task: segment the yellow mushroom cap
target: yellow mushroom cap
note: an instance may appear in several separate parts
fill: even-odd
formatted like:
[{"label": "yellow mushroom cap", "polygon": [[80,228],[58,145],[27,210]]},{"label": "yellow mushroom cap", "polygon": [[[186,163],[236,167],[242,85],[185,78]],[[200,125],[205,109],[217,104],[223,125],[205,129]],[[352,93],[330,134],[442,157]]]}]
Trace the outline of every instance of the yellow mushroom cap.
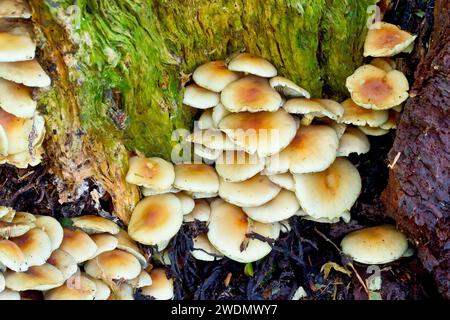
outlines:
[{"label": "yellow mushroom cap", "polygon": [[215,168],[217,172],[225,181],[236,182],[243,181],[248,179],[254,176],[260,172],[264,169],[265,163],[264,158],[260,158],[255,154],[251,155],[245,152],[241,151],[226,151],[217,159]]},{"label": "yellow mushroom cap", "polygon": [[382,110],[391,108],[400,104],[408,98],[409,84],[404,74],[399,71],[395,70],[387,72],[372,65],[363,65],[357,69],[352,75],[347,78],[346,82],[346,86],[350,93],[353,101],[360,106],[370,109]]},{"label": "yellow mushroom cap", "polygon": [[34,228],[34,224],[28,223],[20,223],[10,222],[0,221],[0,238],[4,238],[6,239],[14,237],[22,236],[23,235],[33,228]]},{"label": "yellow mushroom cap", "polygon": [[192,76],[195,83],[200,86],[206,89],[210,90],[214,92],[219,92],[223,90],[228,84],[240,78],[241,74],[230,70],[229,71],[224,62],[226,61],[220,60],[205,63],[198,67],[194,72]]},{"label": "yellow mushroom cap", "polygon": [[98,279],[109,280],[117,280],[121,279],[128,280],[137,277],[141,271],[141,265],[135,256],[127,252],[118,249],[106,252],[99,255],[85,264],[85,272],[90,276]]},{"label": "yellow mushroom cap", "polygon": [[277,196],[268,202],[260,206],[256,207],[245,207],[241,209],[251,218],[256,221],[264,223],[272,223],[281,221],[289,218],[295,215],[296,212],[300,209],[300,205],[295,193],[284,189],[282,189],[277,195]]},{"label": "yellow mushroom cap", "polygon": [[142,270],[137,277],[130,280],[127,280],[127,282],[131,287],[136,288],[140,288],[151,285],[152,283],[152,279],[150,275],[147,271],[143,270]]},{"label": "yellow mushroom cap", "polygon": [[19,291],[33,290],[44,291],[52,289],[60,286],[64,283],[64,279],[62,273],[55,267],[47,263],[39,266],[34,266],[30,267],[27,271],[23,272],[6,271],[5,276],[6,283],[6,287],[12,290]]},{"label": "yellow mushroom cap", "polygon": [[[299,98],[295,98],[287,101],[283,106],[283,107],[287,112],[295,114],[301,114],[307,118],[302,119],[302,123],[306,125],[310,123],[314,117],[327,117],[331,119],[336,120],[343,114],[343,108],[338,102],[328,99],[313,99]],[[306,119],[310,120],[306,123]]]},{"label": "yellow mushroom cap", "polygon": [[147,158],[138,156],[134,156],[129,159],[129,169],[125,179],[129,183],[155,190],[164,190],[172,187],[175,176],[173,165],[169,162],[163,159],[155,157],[151,158]]},{"label": "yellow mushroom cap", "polygon": [[229,203],[223,202],[213,207],[211,213],[207,236],[212,245],[219,251],[230,259],[243,263],[249,263],[260,259],[270,253],[271,247],[268,243],[255,239],[248,238],[246,234],[255,233],[268,238],[274,239],[278,238],[280,229],[278,223],[274,224],[265,224],[250,220],[242,209]]},{"label": "yellow mushroom cap", "polygon": [[344,107],[344,114],[338,120],[339,122],[347,124],[351,124],[361,126],[367,125],[372,127],[376,127],[384,123],[388,120],[388,114],[389,114],[387,110],[377,110],[367,109],[362,107],[358,105],[351,99],[347,99],[340,104]]},{"label": "yellow mushroom cap", "polygon": [[14,115],[18,117],[28,118],[32,117],[36,109],[36,102],[32,98],[30,89],[20,84],[5,80],[0,77],[0,107],[5,111]]},{"label": "yellow mushroom cap", "polygon": [[389,133],[389,129],[383,129],[378,127],[362,126],[358,126],[359,129],[364,133],[369,136],[381,136],[386,134]]},{"label": "yellow mushroom cap", "polygon": [[50,290],[45,292],[44,296],[45,300],[94,300],[95,295],[96,291],[96,284],[88,278],[80,274],[76,274],[70,278],[61,286]]},{"label": "yellow mushroom cap", "polygon": [[110,296],[111,295],[111,291],[107,284],[106,283],[99,279],[97,279],[87,276],[91,281],[95,283],[96,287],[96,291],[95,293],[94,300],[107,300]]},{"label": "yellow mushroom cap", "polygon": [[286,173],[277,174],[267,175],[268,179],[280,187],[290,191],[295,191],[295,184],[293,176],[290,172],[286,172]]},{"label": "yellow mushroom cap", "polygon": [[183,104],[196,108],[201,109],[205,109],[213,107],[219,103],[219,94],[201,87],[196,84],[191,84],[186,87],[184,93]]},{"label": "yellow mushroom cap", "polygon": [[177,189],[193,192],[216,193],[219,188],[219,182],[217,174],[213,167],[209,166],[205,164],[176,164],[175,167],[175,178],[174,185]]},{"label": "yellow mushroom cap", "polygon": [[375,58],[371,60],[370,64],[383,70],[387,72],[396,69],[396,64],[394,60],[387,58]]},{"label": "yellow mushroom cap", "polygon": [[297,126],[296,122],[292,116],[282,109],[275,112],[264,112],[252,113],[246,112],[230,114],[220,121],[219,128],[227,134],[237,145],[241,147],[247,152],[251,154],[256,153],[261,157],[265,157],[277,153],[288,145],[292,140],[296,134]]},{"label": "yellow mushroom cap", "polygon": [[50,77],[47,75],[40,65],[36,60],[28,60],[30,61],[6,62],[0,62],[0,78],[24,85],[30,87],[48,87],[51,83]]},{"label": "yellow mushroom cap", "polygon": [[206,261],[213,261],[221,259],[223,256],[210,242],[206,234],[201,234],[193,238],[193,248],[191,251],[192,256],[197,260]]},{"label": "yellow mushroom cap", "polygon": [[210,212],[210,207],[209,203],[205,200],[195,200],[195,206],[193,210],[189,214],[185,215],[184,214],[183,221],[186,222],[192,222],[196,220],[203,221],[207,221],[209,220]]},{"label": "yellow mushroom cap", "polygon": [[370,143],[366,135],[362,131],[357,128],[348,127],[346,131],[339,141],[339,147],[337,151],[337,157],[343,157],[341,156],[347,157],[350,153],[363,154],[369,152],[370,148]]},{"label": "yellow mushroom cap", "polygon": [[289,145],[278,154],[272,156],[266,159],[266,171],[270,174],[283,173],[289,171],[292,173],[306,173],[322,171],[329,167],[334,161],[339,144],[338,138],[334,129],[330,127],[321,125],[311,125],[307,126],[301,126],[298,130],[296,135]]},{"label": "yellow mushroom cap", "polygon": [[52,251],[51,242],[49,238],[45,232],[38,228],[34,228],[23,235],[22,236],[11,239],[20,249],[25,256],[28,266],[43,265],[50,256]]},{"label": "yellow mushroom cap", "polygon": [[142,288],[142,294],[147,296],[151,296],[157,300],[171,300],[174,296],[174,290],[173,279],[167,277],[165,269],[159,268],[150,270],[150,275],[152,279],[152,285],[148,286]]},{"label": "yellow mushroom cap", "polygon": [[52,265],[58,269],[62,273],[64,280],[66,280],[76,273],[78,270],[77,262],[75,260],[70,254],[61,249],[57,249],[52,252],[51,256],[48,258],[47,263]]},{"label": "yellow mushroom cap", "polygon": [[141,250],[137,244],[129,235],[126,231],[122,230],[117,234],[115,236],[118,240],[117,249],[119,249],[127,252],[135,256],[139,261],[140,262],[142,267],[145,267],[147,264],[147,260],[143,254]]},{"label": "yellow mushroom cap", "polygon": [[187,135],[186,141],[205,146],[208,148],[215,150],[237,150],[241,148],[235,144],[231,139],[227,137],[225,133],[219,130],[213,129],[207,129],[205,130],[194,130],[194,132],[188,136]]},{"label": "yellow mushroom cap", "polygon": [[78,229],[74,230],[71,230],[67,228],[64,228],[64,235],[62,243],[60,248],[68,253],[79,263],[85,262],[93,256],[97,250],[97,247],[94,241],[90,238],[88,234],[83,231]]},{"label": "yellow mushroom cap", "polygon": [[267,79],[250,75],[233,82],[226,86],[222,92],[220,99],[224,107],[231,112],[241,112],[246,111],[250,112],[269,111],[276,111],[282,104],[282,99],[279,93],[271,87]]},{"label": "yellow mushroom cap", "polygon": [[28,32],[24,32],[23,28],[17,27],[18,28],[13,28],[7,31],[0,31],[0,62],[12,62],[29,60],[34,59],[35,55],[36,47],[35,43]]},{"label": "yellow mushroom cap", "polygon": [[341,243],[341,247],[343,252],[351,257],[355,261],[366,264],[382,264],[391,262],[398,259],[404,254],[408,247],[408,244],[406,236],[391,225],[380,225],[382,226],[371,227],[358,230],[350,233],[344,237]]},{"label": "yellow mushroom cap", "polygon": [[27,223],[34,224],[36,220],[36,218],[34,215],[27,212],[20,211],[16,211],[16,212],[12,221],[12,222],[17,223]]},{"label": "yellow mushroom cap", "polygon": [[275,67],[271,63],[264,59],[256,55],[249,53],[240,53],[232,58],[228,63],[228,69],[234,71],[243,72],[255,75],[262,77],[273,77],[277,75],[277,71]]},{"label": "yellow mushroom cap", "polygon": [[31,17],[31,11],[29,6],[26,0],[3,0],[1,1],[0,2],[0,18],[22,18],[27,19]]},{"label": "yellow mushroom cap", "polygon": [[26,257],[18,246],[18,245],[13,242],[9,240],[0,240],[0,265],[3,265],[10,269],[14,271],[22,271],[27,270],[28,266],[27,262]]},{"label": "yellow mushroom cap", "polygon": [[108,233],[97,233],[99,234],[94,234],[90,236],[92,240],[96,243],[97,247],[97,250],[92,258],[104,252],[111,251],[117,248],[118,243],[119,241],[115,236]]},{"label": "yellow mushroom cap", "polygon": [[231,113],[220,103],[213,108],[212,109],[212,115],[211,115],[214,129],[215,128],[218,128],[219,122],[225,117]]},{"label": "yellow mushroom cap", "polygon": [[284,96],[288,98],[303,97],[310,98],[310,93],[290,80],[286,78],[280,76],[276,76],[269,81],[271,87],[278,91],[280,93]]},{"label": "yellow mushroom cap", "polygon": [[132,214],[128,227],[128,232],[132,239],[140,243],[148,245],[155,245],[160,242],[167,241],[175,235],[182,225],[183,215],[181,204],[179,199],[174,194],[164,194],[162,195],[158,195],[146,197],[137,204]]},{"label": "yellow mushroom cap", "polygon": [[315,173],[295,174],[294,177],[296,184],[296,194],[302,208],[309,215],[315,218],[332,218],[340,216],[342,212],[350,209],[358,197],[361,191],[361,178],[358,171],[351,162],[346,159],[341,157],[336,159],[334,163],[325,171]]},{"label": "yellow mushroom cap", "polygon": [[74,226],[81,229],[85,232],[89,234],[104,233],[117,234],[120,230],[119,226],[112,221],[108,219],[99,216],[91,215],[83,215],[85,216],[76,217],[71,219]]},{"label": "yellow mushroom cap", "polygon": [[210,129],[215,128],[212,117],[213,111],[213,110],[216,107],[208,109],[207,109],[203,111],[196,124],[197,124],[198,128],[202,130],[206,129]]},{"label": "yellow mushroom cap", "polygon": [[21,297],[19,292],[8,289],[6,289],[0,292],[0,301],[11,300],[21,300]]},{"label": "yellow mushroom cap", "polygon": [[59,222],[55,218],[48,216],[37,216],[35,223],[36,227],[44,231],[48,236],[51,242],[52,251],[58,249],[62,242],[64,234],[63,229]]},{"label": "yellow mushroom cap", "polygon": [[389,57],[397,54],[408,48],[415,40],[416,36],[409,33],[392,24],[384,22],[379,22],[379,28],[373,28],[368,30],[364,45],[364,56],[383,57]]},{"label": "yellow mushroom cap", "polygon": [[400,118],[401,114],[400,112],[393,110],[395,109],[390,109],[389,112],[389,116],[386,122],[385,122],[379,126],[382,129],[387,129],[385,130],[393,129],[397,128],[397,124]]},{"label": "yellow mushroom cap", "polygon": [[178,192],[180,193],[176,193],[175,195],[180,201],[183,215],[189,214],[194,208],[195,206],[195,202],[193,198],[184,192]]},{"label": "yellow mushroom cap", "polygon": [[251,207],[263,205],[274,198],[280,192],[280,187],[274,184],[264,175],[258,174],[247,180],[239,182],[228,182],[221,179],[220,180],[219,194],[221,198],[230,203],[240,206]]}]

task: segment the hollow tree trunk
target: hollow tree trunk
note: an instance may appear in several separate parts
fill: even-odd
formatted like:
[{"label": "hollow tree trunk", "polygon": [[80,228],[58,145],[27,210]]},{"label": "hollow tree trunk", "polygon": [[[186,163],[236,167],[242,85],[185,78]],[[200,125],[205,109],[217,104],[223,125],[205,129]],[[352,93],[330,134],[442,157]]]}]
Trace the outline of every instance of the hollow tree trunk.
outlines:
[{"label": "hollow tree trunk", "polygon": [[39,97],[40,108],[46,119],[49,133],[45,142],[49,166],[62,182],[62,200],[68,200],[84,179],[91,178],[103,186],[112,197],[117,215],[126,223],[133,207],[138,199],[138,190],[124,181],[129,151],[168,158],[172,147],[171,134],[174,129],[190,126],[194,110],[182,106],[183,85],[197,65],[209,60],[222,59],[233,52],[244,50],[261,55],[273,62],[283,76],[289,77],[317,97],[323,94],[341,98],[345,96],[345,79],[361,63],[363,42],[366,30],[367,8],[376,0],[180,0],[176,1],[162,0],[31,0],[33,15],[42,44],[40,58],[47,66],[52,75],[53,87]]}]

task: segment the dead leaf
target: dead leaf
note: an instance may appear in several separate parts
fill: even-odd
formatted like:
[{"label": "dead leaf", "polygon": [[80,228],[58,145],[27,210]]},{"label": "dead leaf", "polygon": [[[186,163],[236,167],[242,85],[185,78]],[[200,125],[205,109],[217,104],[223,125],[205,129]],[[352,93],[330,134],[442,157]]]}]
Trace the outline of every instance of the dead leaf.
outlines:
[{"label": "dead leaf", "polygon": [[336,271],[346,274],[347,276],[351,276],[351,271],[345,268],[334,262],[326,262],[321,268],[321,272],[325,273],[324,274],[324,279],[327,279],[331,270],[333,269]]}]

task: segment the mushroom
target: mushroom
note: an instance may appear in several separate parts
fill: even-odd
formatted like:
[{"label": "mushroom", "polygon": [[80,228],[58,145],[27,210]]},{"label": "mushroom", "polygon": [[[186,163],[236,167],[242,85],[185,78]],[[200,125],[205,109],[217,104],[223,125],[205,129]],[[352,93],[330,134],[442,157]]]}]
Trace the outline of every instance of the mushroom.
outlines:
[{"label": "mushroom", "polygon": [[51,256],[48,258],[47,263],[52,265],[58,269],[62,274],[65,281],[75,274],[78,270],[77,262],[70,254],[61,249],[57,249],[52,252]]},{"label": "mushroom", "polygon": [[195,192],[191,193],[191,195],[194,200],[198,199],[213,198],[218,196],[218,192]]},{"label": "mushroom", "polygon": [[0,157],[0,164],[8,163],[14,166],[19,169],[25,169],[30,166],[32,167],[38,165],[42,160],[42,155],[44,152],[44,150],[40,144],[32,149],[30,154],[30,151],[25,151],[15,154],[10,155],[6,157]]},{"label": "mushroom", "polygon": [[13,219],[15,214],[15,210],[12,209],[12,208],[4,206],[0,206],[0,221],[8,222],[12,222]]},{"label": "mushroom", "polygon": [[0,221],[0,238],[8,239],[9,238],[21,236],[28,232],[30,230],[34,227],[34,224],[26,223],[20,223],[8,222]]},{"label": "mushroom", "polygon": [[110,298],[113,300],[135,300],[134,297],[134,290],[132,286],[125,282],[119,282],[119,283],[113,286],[112,289],[112,294]]},{"label": "mushroom", "polygon": [[260,206],[256,207],[245,207],[241,209],[251,218],[256,221],[264,223],[272,223],[281,221],[289,218],[295,215],[296,212],[300,209],[300,205],[298,200],[294,192],[283,189],[277,194],[277,196],[268,202]]},{"label": "mushroom", "polygon": [[209,220],[210,212],[210,207],[209,203],[205,200],[195,200],[195,204],[194,208],[189,214],[185,215],[184,214],[183,221],[186,222],[192,222],[196,220],[205,222]]},{"label": "mushroom", "polygon": [[169,189],[160,190],[152,189],[144,187],[141,187],[141,190],[144,197],[155,195],[167,193],[176,193],[181,191],[173,187],[167,188]]},{"label": "mushroom", "polygon": [[202,145],[214,150],[239,150],[240,148],[220,130],[212,129],[205,130],[194,130],[194,132],[188,136],[187,135],[186,141]]},{"label": "mushroom", "polygon": [[113,234],[111,235],[117,234],[120,230],[119,226],[112,221],[102,217],[93,215],[85,215],[83,216],[71,218],[73,225],[78,228],[89,234],[106,233]]},{"label": "mushroom", "polygon": [[167,277],[165,269],[159,268],[150,270],[150,275],[152,279],[152,285],[148,286],[142,288],[142,294],[146,296],[150,296],[157,300],[171,300],[174,296],[174,290],[173,279]]},{"label": "mushroom", "polygon": [[102,280],[93,278],[86,275],[91,281],[95,283],[96,287],[96,291],[95,293],[94,300],[106,300],[110,297],[111,291],[110,289]]},{"label": "mushroom", "polygon": [[0,30],[0,62],[11,62],[31,60],[35,58],[36,44],[32,39],[29,33],[21,27],[14,27],[9,30],[5,31]]},{"label": "mushroom", "polygon": [[339,147],[337,151],[337,157],[347,157],[350,153],[363,154],[369,152],[370,148],[370,144],[369,140],[365,134],[360,130],[358,128],[348,127],[346,131],[339,141]]},{"label": "mushroom", "polygon": [[27,212],[20,211],[16,211],[16,212],[12,221],[14,223],[23,223],[35,225],[36,218],[34,215]]},{"label": "mushroom", "polygon": [[214,92],[219,92],[223,90],[228,84],[240,78],[241,74],[227,69],[225,62],[226,61],[220,60],[216,61],[211,61],[201,65],[194,72],[192,76],[195,83],[200,86],[206,89],[210,90]]},{"label": "mushroom", "polygon": [[29,87],[45,87],[50,86],[51,82],[50,78],[45,72],[40,65],[36,60],[28,60],[30,61],[6,62],[0,62],[0,78],[10,81],[15,83],[22,84]]},{"label": "mushroom", "polygon": [[395,109],[390,109],[389,112],[389,117],[387,120],[387,121],[380,125],[378,126],[382,129],[388,130],[397,128],[397,124],[400,118],[401,113],[394,110]]},{"label": "mushroom", "polygon": [[295,84],[295,83],[288,79],[280,76],[276,76],[269,81],[271,87],[283,95],[284,97],[289,98],[303,97],[310,98],[310,93],[306,90]]},{"label": "mushroom", "polygon": [[264,59],[256,55],[249,53],[244,52],[236,55],[229,60],[228,65],[228,69],[234,71],[242,72],[268,78],[277,76],[277,71],[275,67],[271,63]]},{"label": "mushroom", "polygon": [[347,78],[346,82],[346,86],[350,93],[353,101],[360,106],[368,109],[383,110],[391,108],[400,104],[408,98],[409,84],[404,74],[399,71],[395,70],[387,72],[372,65],[363,65],[357,69],[352,75]]},{"label": "mushroom", "polygon": [[29,19],[31,16],[31,11],[29,6],[26,0],[3,0],[1,1],[0,2],[0,18],[18,18]]},{"label": "mushroom", "polygon": [[331,165],[335,158],[339,143],[335,130],[330,127],[322,125],[310,125],[308,126],[301,126],[298,130],[296,135],[289,145],[278,154],[271,156],[266,159],[266,173],[273,174],[284,173],[288,171],[292,173],[307,173],[323,171]]},{"label": "mushroom", "polygon": [[340,104],[344,107],[344,114],[338,120],[338,122],[360,126],[364,126],[367,125],[373,127],[379,126],[387,121],[389,113],[388,110],[378,110],[368,109],[361,107],[355,103],[352,99],[347,99]]},{"label": "mushroom", "polygon": [[97,250],[97,246],[94,241],[90,238],[88,234],[81,230],[77,229],[73,230],[66,228],[64,228],[64,236],[60,248],[70,254],[74,258],[77,263],[82,263],[90,259],[94,255]]},{"label": "mushroom", "polygon": [[336,120],[341,117],[344,111],[342,105],[332,100],[326,99],[313,99],[299,98],[295,98],[287,101],[283,106],[286,111],[290,113],[302,115],[303,117],[301,121],[301,125],[309,125],[315,117],[327,117],[331,119]]},{"label": "mushroom", "polygon": [[180,200],[182,212],[184,216],[188,214],[194,209],[195,205],[195,201],[190,196],[183,192],[180,192],[175,194],[175,196]]},{"label": "mushroom", "polygon": [[192,256],[197,260],[206,261],[213,261],[220,260],[223,256],[210,242],[206,234],[201,234],[193,238],[193,247],[191,251]]},{"label": "mushroom", "polygon": [[131,287],[136,288],[140,288],[151,285],[152,283],[152,279],[150,275],[147,271],[143,270],[142,270],[137,277],[129,280],[127,280],[127,282]]},{"label": "mushroom", "polygon": [[31,266],[28,270],[24,272],[6,271],[4,275],[6,282],[6,287],[11,290],[20,291],[33,290],[44,291],[52,289],[60,286],[64,283],[64,279],[62,273],[55,267],[46,263],[39,266]]},{"label": "mushroom", "polygon": [[257,239],[248,238],[248,234],[255,233],[267,238],[272,239],[278,238],[280,229],[279,224],[265,224],[254,221],[247,216],[242,209],[229,203],[223,202],[212,207],[210,220],[208,226],[208,231],[207,235],[209,240],[214,247],[224,255],[235,261],[243,263],[249,263],[260,259],[269,254],[272,248],[268,243]]},{"label": "mushroom", "polygon": [[217,159],[215,168],[217,172],[225,181],[234,182],[238,182],[246,180],[254,176],[260,172],[264,169],[265,163],[264,159],[259,157],[255,154],[251,155],[245,152],[241,151],[231,151],[229,152],[225,152]]},{"label": "mushroom", "polygon": [[26,262],[29,267],[44,264],[50,256],[52,252],[52,247],[51,242],[49,238],[45,232],[38,228],[34,228],[29,231],[22,236],[11,239],[20,249],[25,256]]},{"label": "mushroom", "polygon": [[409,33],[392,24],[384,22],[380,22],[378,27],[369,29],[364,44],[364,56],[381,57],[390,57],[406,50],[414,41],[417,36]]},{"label": "mushroom", "polygon": [[79,274],[75,274],[64,283],[63,285],[45,292],[44,297],[45,300],[94,300],[97,288],[95,283],[85,276]]},{"label": "mushroom", "polygon": [[371,60],[370,64],[383,70],[386,72],[396,69],[396,64],[394,60],[387,58],[375,58]]},{"label": "mushroom", "polygon": [[282,98],[278,92],[271,87],[267,79],[251,75],[250,75],[231,83],[225,87],[221,94],[220,100],[224,107],[231,112],[240,112],[247,111],[252,113],[262,111],[277,111],[282,104]]},{"label": "mushroom", "polygon": [[156,261],[160,264],[162,264],[165,266],[170,266],[171,264],[170,256],[169,255],[168,250],[162,250],[164,251],[156,252],[155,252],[152,257]]},{"label": "mushroom", "polygon": [[147,158],[139,156],[136,156],[129,158],[129,169],[126,176],[126,181],[129,183],[144,187],[156,191],[164,191],[171,188],[175,177],[174,168],[171,163],[163,159],[155,157],[151,158]]},{"label": "mushroom", "polygon": [[183,100],[183,104],[196,108],[201,109],[206,109],[211,108],[215,106],[219,103],[219,94],[201,87],[196,84],[190,84],[185,89]]},{"label": "mushroom", "polygon": [[42,230],[46,233],[49,238],[51,242],[51,247],[52,251],[60,247],[63,239],[64,233],[63,229],[59,222],[55,218],[48,216],[36,216],[35,225],[38,228]]},{"label": "mushroom", "polygon": [[91,258],[95,257],[104,252],[111,251],[117,248],[118,243],[119,241],[115,236],[108,233],[97,233],[99,234],[94,234],[90,236],[97,246],[97,249],[95,253]]},{"label": "mushroom", "polygon": [[389,130],[376,127],[364,126],[358,126],[359,129],[364,133],[369,136],[381,136],[386,134],[389,133]]},{"label": "mushroom", "polygon": [[296,185],[296,194],[301,206],[306,213],[314,218],[327,218],[331,219],[339,216],[345,211],[350,209],[358,197],[361,191],[361,178],[358,171],[351,162],[344,158],[340,157],[325,171],[315,173],[295,174],[294,178]]},{"label": "mushroom", "polygon": [[21,297],[19,292],[7,289],[6,289],[0,292],[0,301],[5,300],[10,300],[8,301],[15,300],[21,300]]},{"label": "mushroom", "polygon": [[265,176],[258,174],[247,180],[239,182],[227,182],[221,178],[220,181],[219,194],[221,198],[230,203],[243,207],[254,207],[262,205],[273,199],[279,193],[281,188],[273,183]]},{"label": "mushroom", "polygon": [[261,157],[265,157],[277,153],[288,145],[294,137],[297,129],[297,125],[293,117],[282,108],[275,112],[264,112],[252,113],[246,112],[230,114],[220,121],[219,128],[226,133],[228,137],[247,152],[251,154],[256,153]]},{"label": "mushroom", "polygon": [[122,230],[117,234],[115,236],[118,240],[117,249],[119,249],[127,252],[133,255],[138,259],[141,264],[142,267],[146,267],[147,263],[147,260],[138,246],[136,242],[132,239],[131,238],[128,233],[123,230]]},{"label": "mushroom", "polygon": [[201,115],[198,120],[197,123],[198,128],[202,130],[215,128],[212,117],[213,109],[214,108],[209,108],[211,109],[206,109]]},{"label": "mushroom", "polygon": [[146,197],[138,203],[132,213],[128,228],[128,233],[132,239],[140,243],[148,245],[155,245],[160,242],[167,241],[175,235],[181,227],[183,218],[183,213],[180,200],[174,194],[164,194],[162,195],[158,195]]},{"label": "mushroom", "polygon": [[202,159],[205,159],[209,161],[216,161],[221,155],[223,151],[220,149],[212,149],[204,146],[200,144],[194,144],[194,151],[195,155],[196,155]]},{"label": "mushroom", "polygon": [[191,192],[214,193],[218,192],[219,186],[219,180],[216,172],[213,167],[209,166],[205,164],[176,164],[175,167],[175,175],[174,186],[179,189]]},{"label": "mushroom", "polygon": [[366,228],[351,232],[344,237],[341,243],[341,247],[343,252],[351,257],[355,261],[360,263],[372,265],[389,263],[398,259],[408,250],[408,242],[406,236],[391,225],[382,225],[380,226]]},{"label": "mushroom", "polygon": [[141,265],[135,256],[127,252],[118,249],[102,253],[93,259],[87,262],[84,267],[87,274],[91,277],[107,281],[114,280],[129,280],[138,276],[141,271]]},{"label": "mushroom", "polygon": [[27,270],[28,266],[27,262],[26,257],[18,246],[18,245],[13,242],[9,240],[0,240],[0,265],[3,265],[10,269],[14,271],[23,271]]},{"label": "mushroom", "polygon": [[267,175],[267,178],[272,182],[280,187],[290,191],[295,191],[295,184],[293,176],[290,172],[286,172],[286,173]]},{"label": "mushroom", "polygon": [[4,274],[0,272],[0,294],[5,288],[5,279],[3,275]]},{"label": "mushroom", "polygon": [[31,91],[28,87],[9,81],[0,78],[0,107],[5,111],[17,117],[26,118],[32,118],[36,109],[36,101],[32,100]]},{"label": "mushroom", "polygon": [[231,112],[226,109],[221,103],[219,103],[213,108],[212,109],[212,116],[213,126],[214,128],[218,128],[218,126],[221,120],[225,117],[231,113]]}]

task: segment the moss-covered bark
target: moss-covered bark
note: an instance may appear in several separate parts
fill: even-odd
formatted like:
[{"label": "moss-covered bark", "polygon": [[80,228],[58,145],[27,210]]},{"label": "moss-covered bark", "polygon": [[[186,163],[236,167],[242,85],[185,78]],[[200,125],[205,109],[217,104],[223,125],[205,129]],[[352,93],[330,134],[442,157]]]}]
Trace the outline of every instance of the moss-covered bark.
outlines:
[{"label": "moss-covered bark", "polygon": [[375,0],[180,0],[31,0],[35,21],[44,44],[42,48],[42,60],[46,62],[53,77],[54,87],[40,96],[40,107],[46,117],[50,134],[47,139],[47,151],[52,168],[68,186],[75,187],[83,178],[92,177],[104,186],[112,196],[117,214],[125,221],[138,198],[138,190],[124,182],[124,174],[127,168],[127,152],[136,150],[146,154],[168,158],[172,147],[171,134],[174,129],[190,126],[194,111],[181,105],[183,84],[196,66],[205,61],[224,58],[231,53],[242,50],[260,54],[274,63],[281,74],[293,80],[312,92],[315,97],[327,94],[341,98],[345,95],[344,80],[362,60],[361,47],[365,32],[366,10]]}]

